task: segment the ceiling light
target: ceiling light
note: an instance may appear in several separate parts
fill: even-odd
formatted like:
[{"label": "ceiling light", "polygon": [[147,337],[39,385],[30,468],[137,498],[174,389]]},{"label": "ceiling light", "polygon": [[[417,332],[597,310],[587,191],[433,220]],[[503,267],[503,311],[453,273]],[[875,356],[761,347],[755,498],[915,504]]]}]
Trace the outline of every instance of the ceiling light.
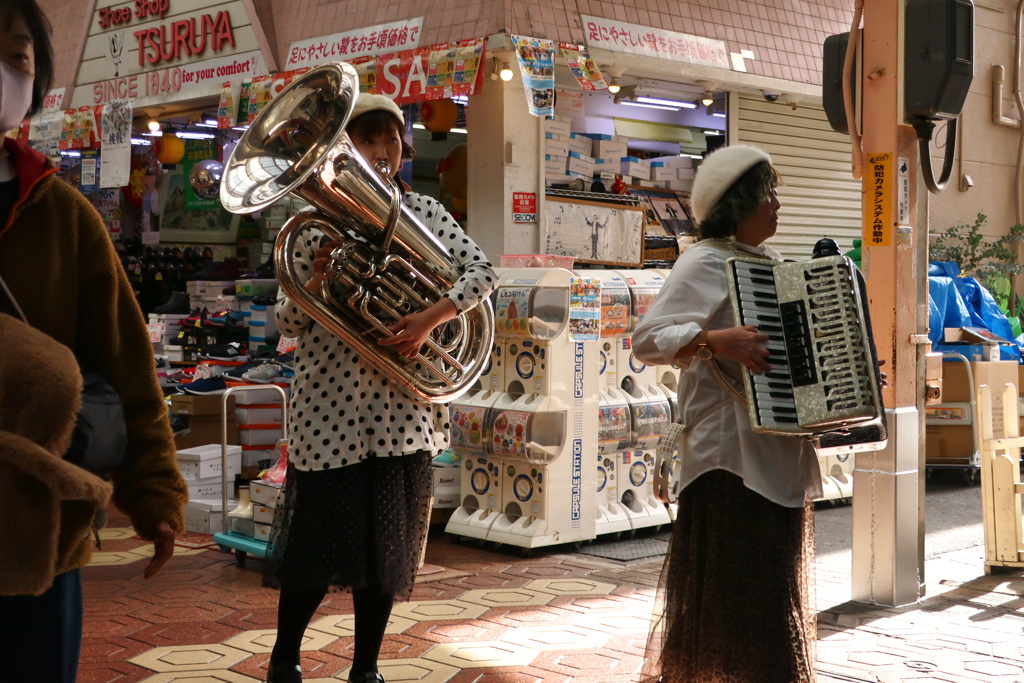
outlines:
[{"label": "ceiling light", "polygon": [[141,138],[134,138],[134,137],[130,139],[132,145],[138,145],[151,146],[151,141]]},{"label": "ceiling light", "polygon": [[213,134],[207,133],[190,132],[184,131],[179,131],[174,134],[181,139],[190,139],[194,140],[211,139],[215,137]]},{"label": "ceiling light", "polygon": [[511,81],[514,76],[514,73],[509,63],[503,61],[499,75],[502,81]]},{"label": "ceiling light", "polygon": [[718,117],[725,118],[727,114],[718,112],[713,112],[712,116]]},{"label": "ceiling light", "polygon": [[721,135],[723,131],[715,130],[705,130],[702,132],[706,135]]},{"label": "ceiling light", "polygon": [[162,125],[158,121],[154,120],[150,120],[147,125],[149,131],[154,132],[154,133],[160,131]]},{"label": "ceiling light", "polygon": [[702,104],[707,107],[711,106],[714,102],[714,97],[712,92],[706,91],[704,96],[701,101]]},{"label": "ceiling light", "polygon": [[613,94],[618,93],[621,89],[617,77],[612,77],[609,83],[608,87],[608,91]]},{"label": "ceiling light", "polygon": [[676,106],[669,106],[658,104],[643,103],[638,101],[621,101],[619,104],[630,106],[642,107],[654,109],[673,111],[679,112],[680,108]]},{"label": "ceiling light", "polygon": [[215,120],[207,119],[200,123],[195,123],[194,126],[200,127],[217,128],[219,123]]},{"label": "ceiling light", "polygon": [[660,98],[644,96],[638,96],[635,101],[642,104],[655,105],[660,105],[664,107],[669,107],[675,109],[685,108],[690,109],[695,109],[696,105],[692,103]]}]

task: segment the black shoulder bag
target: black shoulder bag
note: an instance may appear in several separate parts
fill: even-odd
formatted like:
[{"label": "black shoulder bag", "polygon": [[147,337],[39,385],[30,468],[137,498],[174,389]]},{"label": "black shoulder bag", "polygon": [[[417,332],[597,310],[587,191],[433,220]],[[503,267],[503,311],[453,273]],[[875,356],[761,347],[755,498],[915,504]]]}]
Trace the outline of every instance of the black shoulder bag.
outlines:
[{"label": "black shoulder bag", "polygon": [[[63,459],[99,476],[104,476],[115,470],[124,462],[127,448],[127,438],[123,406],[119,395],[104,377],[78,360],[83,381],[82,400],[70,446]],[[4,281],[0,277],[0,285],[22,321],[29,325],[26,317]]]}]

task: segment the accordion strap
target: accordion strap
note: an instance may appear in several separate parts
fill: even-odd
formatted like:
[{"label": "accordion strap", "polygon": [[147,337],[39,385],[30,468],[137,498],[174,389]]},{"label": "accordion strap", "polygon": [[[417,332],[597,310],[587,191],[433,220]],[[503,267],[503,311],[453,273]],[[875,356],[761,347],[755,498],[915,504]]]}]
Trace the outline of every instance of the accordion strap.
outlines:
[{"label": "accordion strap", "polygon": [[747,398],[737,390],[725,377],[719,364],[713,357],[705,361],[710,364],[713,374],[721,387],[735,400],[742,405],[747,406]]}]

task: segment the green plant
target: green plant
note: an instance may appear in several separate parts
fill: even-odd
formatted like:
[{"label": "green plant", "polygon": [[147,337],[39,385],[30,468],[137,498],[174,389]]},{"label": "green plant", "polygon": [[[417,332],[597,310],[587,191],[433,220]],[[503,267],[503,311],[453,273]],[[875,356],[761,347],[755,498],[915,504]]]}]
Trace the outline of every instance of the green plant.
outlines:
[{"label": "green plant", "polygon": [[1024,271],[1024,267],[1018,262],[1017,245],[1024,241],[1024,225],[1019,224],[1012,226],[1006,235],[994,238],[984,236],[983,230],[987,217],[980,212],[972,225],[959,225],[951,227],[933,237],[930,243],[930,261],[952,261],[958,263],[962,276],[975,278],[994,295],[1001,293],[1006,299],[1007,307],[1010,293],[1009,278]]}]

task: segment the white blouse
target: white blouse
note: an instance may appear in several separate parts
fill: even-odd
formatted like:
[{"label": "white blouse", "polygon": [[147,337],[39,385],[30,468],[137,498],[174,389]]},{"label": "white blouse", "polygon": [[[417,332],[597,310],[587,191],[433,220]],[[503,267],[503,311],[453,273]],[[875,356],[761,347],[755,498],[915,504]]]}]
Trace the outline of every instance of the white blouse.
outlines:
[{"label": "white blouse", "polygon": [[[708,363],[694,358],[681,374],[678,395],[684,424],[690,425],[700,415],[717,404],[725,404],[687,432],[683,439],[679,484],[684,487],[706,472],[717,469],[726,470],[742,478],[748,488],[779,505],[794,508],[822,495],[821,477],[814,447],[809,441],[796,437],[753,433],[746,406],[732,400],[716,379]],[[730,241],[727,249],[704,242],[690,248],[680,256],[664,286],[631,338],[634,355],[649,364],[670,365],[679,349],[691,342],[702,329],[725,329],[736,325],[729,299],[725,261],[737,252],[755,257],[781,260],[778,254],[767,247],[754,248]],[[716,359],[726,376],[742,395],[741,364],[720,354]]]},{"label": "white blouse", "polygon": [[[448,447],[448,406],[427,403],[411,398],[396,387],[367,359],[359,358],[352,348],[314,321],[291,302],[281,290],[276,306],[277,326],[282,335],[297,338],[290,410],[290,461],[299,471],[325,470],[357,463],[370,456],[389,457],[424,450],[436,454]],[[445,246],[465,273],[444,296],[454,303],[460,314],[472,308],[489,296],[497,281],[492,265],[439,202],[426,196],[406,192],[403,201]],[[310,229],[307,239],[299,241],[293,256],[301,285],[311,277],[313,256],[319,247],[322,232]]]}]

